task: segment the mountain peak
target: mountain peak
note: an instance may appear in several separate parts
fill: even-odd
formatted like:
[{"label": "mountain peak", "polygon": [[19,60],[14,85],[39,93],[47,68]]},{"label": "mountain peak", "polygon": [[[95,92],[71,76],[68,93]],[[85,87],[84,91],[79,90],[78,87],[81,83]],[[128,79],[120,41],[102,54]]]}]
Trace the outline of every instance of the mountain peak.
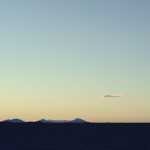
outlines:
[{"label": "mountain peak", "polygon": [[[88,123],[88,122],[82,119],[78,118],[75,119],[70,121],[68,120],[51,120],[41,119],[37,121],[34,122],[47,123]],[[14,123],[26,123],[26,122],[20,119],[15,119],[17,118],[13,119],[8,119],[0,122]]]},{"label": "mountain peak", "polygon": [[15,119],[17,118],[13,119],[9,119],[2,121],[4,122],[17,123],[22,123],[26,122],[20,119]]},{"label": "mountain peak", "polygon": [[86,123],[88,122],[84,120],[79,118],[77,118],[69,122],[74,123]]},{"label": "mountain peak", "polygon": [[51,121],[50,120],[42,119],[36,122],[47,123],[51,123]]}]

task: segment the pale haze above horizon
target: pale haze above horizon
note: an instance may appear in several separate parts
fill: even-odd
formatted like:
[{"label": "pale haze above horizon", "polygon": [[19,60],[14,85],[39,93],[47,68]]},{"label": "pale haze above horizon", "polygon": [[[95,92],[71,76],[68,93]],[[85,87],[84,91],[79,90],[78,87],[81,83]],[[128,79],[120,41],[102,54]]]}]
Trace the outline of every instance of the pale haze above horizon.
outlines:
[{"label": "pale haze above horizon", "polygon": [[8,0],[4,1],[0,0],[0,62],[1,66],[0,79],[0,120],[15,118],[32,121],[40,119],[69,120],[76,118],[81,118],[88,121],[99,122],[150,122],[150,27],[150,0],[53,0],[27,0],[23,1],[17,0]]}]

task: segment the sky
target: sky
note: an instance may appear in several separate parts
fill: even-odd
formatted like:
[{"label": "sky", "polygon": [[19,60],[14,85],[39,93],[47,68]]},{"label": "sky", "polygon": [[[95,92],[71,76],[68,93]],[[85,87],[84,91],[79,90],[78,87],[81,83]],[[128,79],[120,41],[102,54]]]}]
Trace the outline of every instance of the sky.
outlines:
[{"label": "sky", "polygon": [[94,122],[150,122],[150,95],[149,91],[150,87],[150,21],[149,17],[150,11],[150,0],[47,0],[0,0],[0,120],[18,118],[29,121],[37,120],[42,118],[47,119],[51,119],[70,120],[76,118],[80,118]]}]

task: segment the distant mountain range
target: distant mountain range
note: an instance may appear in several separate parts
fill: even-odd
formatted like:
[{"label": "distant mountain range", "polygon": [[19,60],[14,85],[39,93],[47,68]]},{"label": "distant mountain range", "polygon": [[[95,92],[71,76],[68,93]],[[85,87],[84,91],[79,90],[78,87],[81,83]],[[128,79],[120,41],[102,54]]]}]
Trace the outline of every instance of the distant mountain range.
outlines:
[{"label": "distant mountain range", "polygon": [[[39,122],[40,123],[90,123],[82,119],[78,118],[75,119],[70,121],[68,120],[49,120],[43,119],[33,122],[35,123]],[[0,122],[13,123],[29,123],[20,119],[8,119]]]},{"label": "distant mountain range", "polygon": [[15,123],[22,123],[26,122],[20,119],[8,119],[0,122],[4,122]]}]

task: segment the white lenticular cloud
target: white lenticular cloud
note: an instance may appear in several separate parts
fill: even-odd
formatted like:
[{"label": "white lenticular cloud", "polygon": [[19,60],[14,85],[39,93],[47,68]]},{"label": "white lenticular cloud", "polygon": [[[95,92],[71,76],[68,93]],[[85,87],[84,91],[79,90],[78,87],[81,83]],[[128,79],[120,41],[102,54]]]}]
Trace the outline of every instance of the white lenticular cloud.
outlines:
[{"label": "white lenticular cloud", "polygon": [[105,95],[102,95],[101,98],[119,98],[123,95],[119,94],[109,94]]}]

